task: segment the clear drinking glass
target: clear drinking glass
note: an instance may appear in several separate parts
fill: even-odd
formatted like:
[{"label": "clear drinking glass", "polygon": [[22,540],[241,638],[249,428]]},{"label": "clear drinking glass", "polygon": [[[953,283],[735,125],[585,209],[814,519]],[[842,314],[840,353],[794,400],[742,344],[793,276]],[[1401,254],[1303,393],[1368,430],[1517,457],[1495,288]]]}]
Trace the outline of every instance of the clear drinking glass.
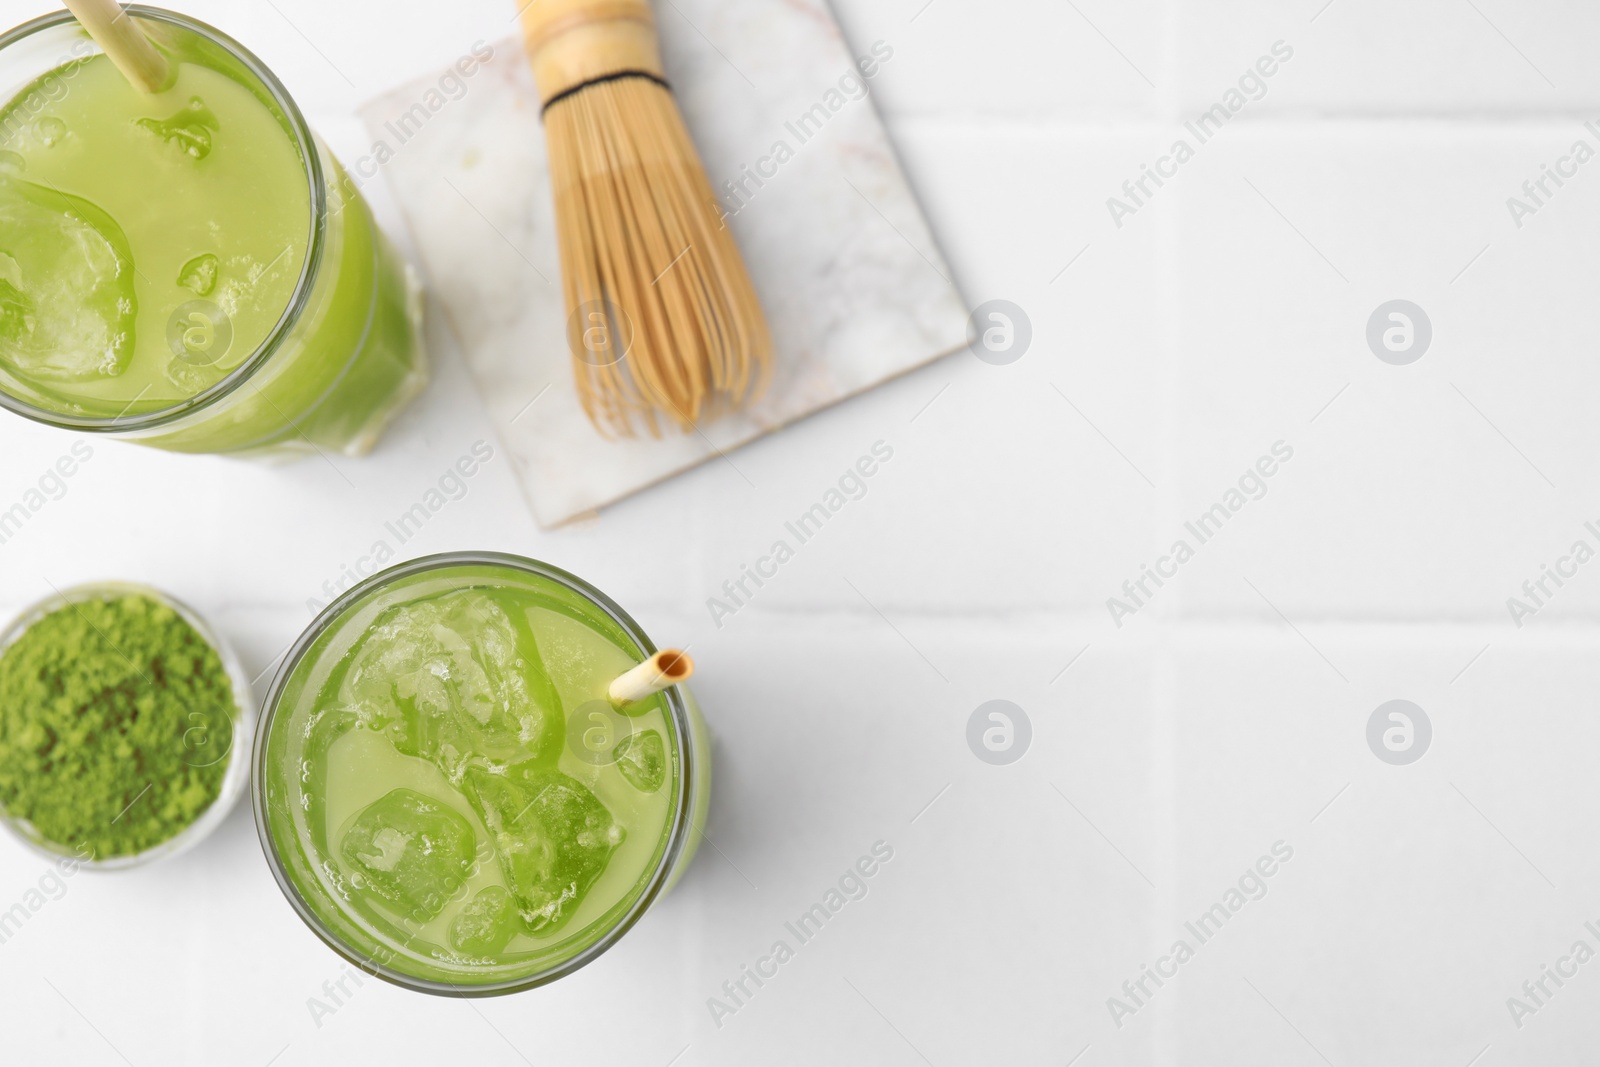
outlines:
[{"label": "clear drinking glass", "polygon": [[427,382],[417,277],[378,229],[368,206],[276,77],[244,47],[208,25],[172,12],[133,4],[126,10],[171,62],[177,81],[158,94],[138,94],[64,10],[0,35],[0,407],[53,426],[123,438],[172,451],[245,454],[325,450],[357,455],[371,449],[390,420]]},{"label": "clear drinking glass", "polygon": [[[709,802],[710,749],[700,712],[686,689],[679,685],[619,712],[605,696],[609,681],[656,651],[648,637],[616,603],[582,580],[548,564],[511,555],[466,552],[422,558],[378,574],[348,591],[325,610],[290,650],[265,700],[255,749],[253,793],[257,826],[269,864],[291,905],[319,938],[360,969],[416,991],[455,996],[499,995],[547,983],[585,965],[615,943],[684,872],[700,839]],[[490,914],[484,936],[463,941],[460,923]],[[657,754],[653,781],[623,755]],[[542,886],[560,885],[564,917]]]}]

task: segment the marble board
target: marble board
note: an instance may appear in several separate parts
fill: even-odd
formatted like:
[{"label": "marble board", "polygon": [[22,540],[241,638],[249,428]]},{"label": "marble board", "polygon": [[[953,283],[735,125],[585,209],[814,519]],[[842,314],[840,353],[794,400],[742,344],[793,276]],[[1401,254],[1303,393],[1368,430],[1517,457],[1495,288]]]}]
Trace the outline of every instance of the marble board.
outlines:
[{"label": "marble board", "polygon": [[373,140],[370,153],[347,163],[356,182],[388,181],[412,232],[428,285],[459,338],[474,378],[539,524],[549,528],[577,518],[966,345],[968,313],[874,108],[870,87],[895,60],[892,42],[846,42],[825,0],[754,4],[732,0],[662,0],[657,11],[668,74],[768,314],[775,342],[775,378],[762,401],[690,432],[612,441],[595,430],[580,408],[567,350],[552,200],[538,101],[519,38],[477,43],[454,67],[422,77],[366,105],[361,115]]}]

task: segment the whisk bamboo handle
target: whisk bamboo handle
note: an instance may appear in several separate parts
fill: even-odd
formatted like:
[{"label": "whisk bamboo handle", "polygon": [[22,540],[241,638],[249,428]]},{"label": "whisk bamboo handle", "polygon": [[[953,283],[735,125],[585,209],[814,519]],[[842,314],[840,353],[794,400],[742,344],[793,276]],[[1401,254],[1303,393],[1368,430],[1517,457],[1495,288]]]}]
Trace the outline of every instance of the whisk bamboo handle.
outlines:
[{"label": "whisk bamboo handle", "polygon": [[623,72],[636,72],[660,80],[664,75],[654,15],[648,0],[533,0],[520,12],[524,43],[532,64],[536,84],[544,104],[589,82]]}]

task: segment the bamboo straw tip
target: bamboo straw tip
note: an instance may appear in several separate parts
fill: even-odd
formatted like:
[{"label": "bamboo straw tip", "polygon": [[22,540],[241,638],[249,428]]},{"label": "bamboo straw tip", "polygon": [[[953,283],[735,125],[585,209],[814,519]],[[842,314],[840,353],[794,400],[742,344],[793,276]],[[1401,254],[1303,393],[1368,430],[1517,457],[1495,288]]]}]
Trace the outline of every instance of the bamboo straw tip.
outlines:
[{"label": "bamboo straw tip", "polygon": [[691,677],[694,671],[694,662],[687,653],[677,649],[664,649],[657,652],[653,658],[654,665],[664,679],[676,684]]},{"label": "bamboo straw tip", "polygon": [[608,687],[608,695],[614,704],[624,706],[637,703],[687,680],[694,673],[694,663],[687,653],[679,649],[664,649],[654,653],[644,661],[613,680]]}]

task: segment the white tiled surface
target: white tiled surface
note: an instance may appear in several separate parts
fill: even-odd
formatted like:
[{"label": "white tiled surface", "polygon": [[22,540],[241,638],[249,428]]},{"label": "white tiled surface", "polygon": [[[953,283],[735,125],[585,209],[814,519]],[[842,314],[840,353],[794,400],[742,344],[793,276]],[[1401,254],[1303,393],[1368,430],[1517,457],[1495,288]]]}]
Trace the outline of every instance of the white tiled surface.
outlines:
[{"label": "white tiled surface", "polygon": [[[498,458],[401,553],[496,547],[551,559],[613,592],[658,636],[693,642],[720,763],[709,850],[674,896],[601,961],[548,990],[469,1006],[369,984],[319,1028],[306,1004],[339,969],[279,898],[242,809],[202,851],[134,875],[79,879],[0,947],[0,1062],[93,1064],[552,1063],[1216,1064],[1578,1064],[1593,1058],[1600,963],[1589,963],[1518,1029],[1505,1002],[1600,921],[1600,864],[1595,851],[1600,562],[1585,567],[1521,630],[1504,602],[1600,517],[1593,296],[1599,282],[1600,160],[1589,164],[1518,230],[1504,203],[1600,116],[1592,5],[1546,0],[1211,2],[838,1],[852,40],[897,48],[873,92],[965,295],[1025,307],[1036,342],[1014,366],[947,360],[658,489],[577,528],[537,533]],[[136,577],[166,587],[214,616],[262,671],[311,618],[306,606],[488,428],[458,357],[442,337],[439,382],[370,461],[263,468],[101,445],[67,492],[0,551],[0,610],[92,576]],[[512,4],[196,0],[189,7],[257,48],[339,145],[361,149],[355,104],[508,29]],[[878,839],[896,854],[860,900],[719,1029],[705,1002]],[[879,439],[896,457],[748,606],[717,629],[703,603]],[[1124,627],[1114,626],[1104,604],[1280,439],[1295,458]],[[1105,205],[1278,40],[1295,49],[1265,90],[1119,230]],[[1119,1029],[1106,1004],[1280,839],[1295,857]],[[981,764],[965,746],[967,716],[994,697],[1016,701],[1032,717],[1032,750],[1009,768]],[[1434,347],[1410,367],[1380,364],[1363,340],[1372,309],[1403,296],[1429,311]],[[1401,696],[1428,710],[1434,747],[1411,767],[1382,764],[1364,741],[1372,709]],[[0,422],[0,504],[17,498],[73,439],[12,420]],[[0,910],[38,882],[40,865],[0,843]],[[6,24],[50,5],[0,0]]]}]

